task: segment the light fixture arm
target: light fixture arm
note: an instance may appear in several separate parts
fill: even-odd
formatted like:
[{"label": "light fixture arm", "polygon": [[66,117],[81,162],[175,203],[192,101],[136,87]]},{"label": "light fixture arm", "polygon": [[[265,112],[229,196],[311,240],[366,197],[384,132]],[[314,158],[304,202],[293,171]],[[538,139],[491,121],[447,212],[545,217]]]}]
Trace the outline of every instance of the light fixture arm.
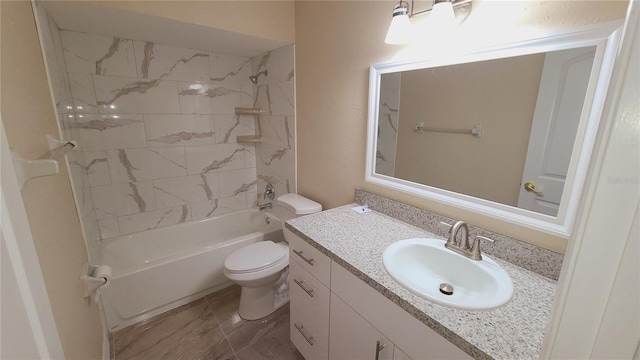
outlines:
[{"label": "light fixture arm", "polygon": [[[454,9],[458,9],[464,7],[468,5],[470,6],[472,2],[472,0],[434,0],[433,4],[435,5],[436,4],[442,2],[451,2]],[[421,15],[431,12],[434,8],[431,8],[423,10],[416,12],[414,12],[414,0],[412,0],[410,9],[409,14],[408,14],[410,18],[414,16]],[[403,2],[405,1],[400,1]]]}]

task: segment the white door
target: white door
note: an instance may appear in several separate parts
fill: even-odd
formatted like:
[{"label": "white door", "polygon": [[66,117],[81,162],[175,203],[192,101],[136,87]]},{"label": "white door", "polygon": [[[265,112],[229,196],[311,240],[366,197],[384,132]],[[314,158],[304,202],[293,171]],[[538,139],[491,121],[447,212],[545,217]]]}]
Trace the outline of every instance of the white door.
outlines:
[{"label": "white door", "polygon": [[0,118],[0,203],[1,207],[0,220],[1,255],[0,312],[0,359],[63,359],[64,355],[39,264],[20,191],[3,127]]},{"label": "white door", "polygon": [[[581,116],[595,52],[594,47],[589,47],[551,52],[546,55],[534,115],[517,207],[556,217],[562,195],[578,126]],[[527,183],[533,184],[535,191],[524,189]]]}]

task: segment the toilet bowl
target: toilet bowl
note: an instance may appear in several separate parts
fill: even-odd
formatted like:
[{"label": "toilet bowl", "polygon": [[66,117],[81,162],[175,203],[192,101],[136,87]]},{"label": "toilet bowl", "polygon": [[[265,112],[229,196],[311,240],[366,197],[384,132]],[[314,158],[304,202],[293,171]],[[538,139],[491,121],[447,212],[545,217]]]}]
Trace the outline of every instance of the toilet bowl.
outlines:
[{"label": "toilet bowl", "polygon": [[[286,241],[275,243],[267,239],[265,241],[257,242],[237,250],[227,257],[224,264],[224,275],[229,279],[242,287],[238,313],[243,319],[254,320],[262,318],[272,313],[289,301],[288,273],[289,266],[289,249]],[[282,221],[283,227],[286,220],[296,217],[321,211],[321,205],[311,200],[296,194],[285,194],[278,198],[271,212]]]}]

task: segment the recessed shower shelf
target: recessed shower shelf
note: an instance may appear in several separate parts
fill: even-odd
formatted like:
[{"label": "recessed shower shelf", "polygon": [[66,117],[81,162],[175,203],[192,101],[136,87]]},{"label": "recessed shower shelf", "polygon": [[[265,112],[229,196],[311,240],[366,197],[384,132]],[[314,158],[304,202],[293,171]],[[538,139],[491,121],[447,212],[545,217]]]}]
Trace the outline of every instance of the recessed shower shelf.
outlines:
[{"label": "recessed shower shelf", "polygon": [[255,135],[240,135],[235,138],[238,143],[262,143],[261,129],[259,121],[259,115],[265,113],[264,109],[256,108],[244,108],[236,107],[235,112],[236,116],[245,115],[254,115],[255,123]]}]

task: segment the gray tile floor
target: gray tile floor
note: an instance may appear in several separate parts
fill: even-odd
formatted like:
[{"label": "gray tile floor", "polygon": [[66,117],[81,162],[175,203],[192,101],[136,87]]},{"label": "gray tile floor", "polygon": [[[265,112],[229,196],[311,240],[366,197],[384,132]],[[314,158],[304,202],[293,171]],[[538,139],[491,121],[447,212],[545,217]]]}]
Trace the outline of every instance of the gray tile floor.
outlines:
[{"label": "gray tile floor", "polygon": [[269,316],[260,320],[248,321],[241,319],[237,312],[241,288],[235,285],[198,300],[111,334],[112,358],[116,360],[135,359],[218,359],[247,360],[303,360],[303,358],[291,343],[289,336],[289,305],[284,306]]}]

